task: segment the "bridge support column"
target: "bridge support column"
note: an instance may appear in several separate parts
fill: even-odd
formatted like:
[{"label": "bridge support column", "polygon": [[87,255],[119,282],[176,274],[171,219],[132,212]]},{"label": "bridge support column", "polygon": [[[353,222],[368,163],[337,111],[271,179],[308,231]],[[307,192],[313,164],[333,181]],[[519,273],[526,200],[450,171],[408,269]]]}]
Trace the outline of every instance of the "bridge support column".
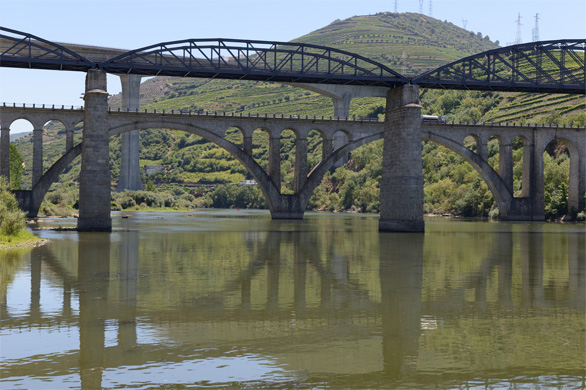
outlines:
[{"label": "bridge support column", "polygon": [[3,127],[0,131],[0,176],[4,176],[10,184],[10,129]]},{"label": "bridge support column", "polygon": [[[139,151],[140,147],[139,134],[139,129],[121,134],[121,156],[120,175],[116,191],[121,193],[125,190],[143,190],[139,160]],[[122,90],[122,109],[126,110],[135,111],[139,108],[139,97],[141,75],[120,75]]]},{"label": "bridge support column", "polygon": [[43,129],[34,128],[33,133],[33,161],[32,178],[32,182],[33,188],[43,174]]},{"label": "bridge support column", "polygon": [[421,107],[419,103],[419,88],[415,85],[407,85],[388,90],[387,97],[384,136],[383,167],[380,191],[380,210],[379,231],[407,232],[424,232],[423,209],[423,188],[421,132]]},{"label": "bridge support column", "polygon": [[252,156],[253,144],[252,140],[252,136],[243,136],[243,149],[244,151],[247,155]]},{"label": "bridge support column", "polygon": [[539,144],[536,144],[532,151],[533,158],[532,156],[533,163],[531,166],[531,194],[532,220],[537,221],[545,221],[545,206],[544,183],[544,170],[543,151],[545,147],[541,148]]},{"label": "bridge support column", "polygon": [[333,148],[332,139],[328,138],[327,139],[327,135],[324,135],[324,137],[322,147],[322,161],[325,161],[333,152]]},{"label": "bridge support column", "polygon": [[295,174],[294,191],[296,195],[301,191],[304,186],[307,179],[308,164],[307,161],[307,152],[308,148],[307,139],[299,138],[297,141],[296,149],[295,166]]},{"label": "bridge support column", "polygon": [[269,151],[268,172],[269,176],[280,193],[281,189],[280,149],[280,137],[274,137],[271,133],[269,140]]},{"label": "bridge support column", "polygon": [[[332,98],[333,103],[334,107],[334,118],[348,118],[350,105],[353,96],[344,93],[342,97]],[[333,150],[337,149],[347,144],[348,142],[348,138],[346,134],[342,132],[337,132],[334,137],[333,143],[334,141]],[[348,162],[349,158],[347,153],[343,158],[334,163],[334,167],[336,168],[341,166]]]},{"label": "bridge support column", "polygon": [[504,140],[500,139],[499,142],[499,175],[502,179],[507,189],[513,194],[513,166],[512,143],[508,140]]},{"label": "bridge support column", "polygon": [[84,97],[85,102],[82,158],[80,176],[80,191],[78,231],[111,231],[112,224],[110,215],[111,201],[111,183],[109,165],[109,131],[106,72],[97,70],[88,70],[86,78],[86,91]]},{"label": "bridge support column", "polygon": [[75,125],[71,125],[73,126],[67,126],[66,129],[66,140],[65,153],[69,152],[73,148],[74,144],[74,133]]}]

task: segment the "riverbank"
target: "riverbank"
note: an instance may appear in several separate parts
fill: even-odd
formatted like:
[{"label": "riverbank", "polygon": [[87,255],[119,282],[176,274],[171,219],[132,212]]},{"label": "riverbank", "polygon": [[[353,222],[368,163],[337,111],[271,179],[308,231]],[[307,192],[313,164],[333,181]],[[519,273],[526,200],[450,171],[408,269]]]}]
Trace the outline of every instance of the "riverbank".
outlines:
[{"label": "riverbank", "polygon": [[18,234],[11,236],[0,235],[0,253],[15,250],[23,249],[32,248],[44,245],[50,241],[48,240],[39,238],[32,233],[27,230],[21,230]]}]

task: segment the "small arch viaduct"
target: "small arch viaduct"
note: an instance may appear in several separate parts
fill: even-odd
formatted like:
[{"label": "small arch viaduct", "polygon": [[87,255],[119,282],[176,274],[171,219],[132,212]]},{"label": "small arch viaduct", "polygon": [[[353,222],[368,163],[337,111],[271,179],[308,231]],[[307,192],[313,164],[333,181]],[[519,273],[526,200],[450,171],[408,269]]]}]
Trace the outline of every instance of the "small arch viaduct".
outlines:
[{"label": "small arch viaduct", "polygon": [[[86,71],[85,108],[77,110],[0,105],[0,174],[9,177],[9,133],[11,123],[18,119],[28,119],[33,125],[33,191],[18,193],[29,215],[35,215],[45,194],[60,172],[81,153],[79,231],[111,231],[110,205],[109,136],[123,134],[121,179],[131,186],[138,159],[138,131],[149,127],[181,130],[204,137],[222,147],[242,163],[257,181],[266,198],[273,218],[301,218],[313,191],[326,172],[353,149],[378,139],[384,139],[379,229],[383,231],[422,232],[424,228],[421,139],[437,142],[458,153],[476,169],[491,189],[503,220],[544,220],[543,153],[548,143],[555,139],[562,139],[570,151],[569,206],[578,210],[583,208],[586,189],[586,128],[559,128],[528,126],[437,124],[422,123],[418,87],[585,94],[584,58],[585,40],[548,41],[502,48],[465,58],[410,80],[383,65],[358,55],[322,46],[264,41],[222,40],[189,40],[163,43],[120,54],[109,49],[68,47],[10,29],[0,28],[0,66]],[[334,100],[335,116],[346,118],[350,99],[361,96],[386,96],[385,122],[337,119],[261,117],[142,112],[138,106],[139,77],[156,74],[177,76],[279,81],[320,91]],[[66,129],[66,149],[64,154],[44,175],[42,164],[42,125],[51,120],[61,121]],[[291,130],[296,134],[295,185],[294,194],[281,194],[279,140],[282,130]],[[518,136],[524,141],[522,197],[513,197],[512,143]],[[264,170],[252,157],[252,131],[266,129],[270,136],[268,171]],[[121,74],[124,111],[115,112],[108,109],[106,72]],[[311,130],[318,130],[323,140],[323,160],[308,173],[307,138]],[[488,164],[487,142],[491,136],[499,140],[498,172]],[[242,132],[242,146],[225,139],[226,130],[236,127]],[[73,126],[83,121],[83,142],[73,146]],[[470,135],[477,141],[477,151],[473,152],[464,146],[464,139]],[[333,142],[336,134],[346,134],[344,142]]]}]

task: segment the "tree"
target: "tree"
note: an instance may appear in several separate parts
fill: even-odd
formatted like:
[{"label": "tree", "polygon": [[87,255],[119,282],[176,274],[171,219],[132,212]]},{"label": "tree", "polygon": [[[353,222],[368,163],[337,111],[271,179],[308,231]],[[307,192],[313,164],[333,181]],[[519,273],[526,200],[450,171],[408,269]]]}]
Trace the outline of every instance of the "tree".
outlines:
[{"label": "tree", "polygon": [[0,234],[5,235],[15,235],[24,228],[26,224],[25,215],[18,207],[18,203],[15,197],[10,191],[8,183],[4,177],[0,176]]},{"label": "tree", "polygon": [[15,190],[21,190],[21,179],[25,169],[24,161],[16,146],[14,144],[10,144],[10,179],[11,177],[10,185],[10,189]]}]

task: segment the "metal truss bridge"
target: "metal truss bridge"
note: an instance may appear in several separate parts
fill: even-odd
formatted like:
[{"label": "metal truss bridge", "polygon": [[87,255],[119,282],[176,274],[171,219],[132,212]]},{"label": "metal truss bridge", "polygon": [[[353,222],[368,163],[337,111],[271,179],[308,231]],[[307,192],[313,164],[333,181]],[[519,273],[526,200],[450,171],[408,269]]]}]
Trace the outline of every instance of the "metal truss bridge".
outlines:
[{"label": "metal truss bridge", "polygon": [[79,71],[97,69],[116,74],[134,74],[138,75],[213,78],[318,84],[373,86],[392,88],[407,84],[416,84],[424,88],[549,93],[586,94],[586,39],[581,39],[534,42],[495,49],[464,58],[413,78],[408,78],[382,64],[360,55],[324,46],[299,43],[230,39],[191,39],[160,43],[130,51],[55,43],[27,33],[0,27],[0,67]]}]

